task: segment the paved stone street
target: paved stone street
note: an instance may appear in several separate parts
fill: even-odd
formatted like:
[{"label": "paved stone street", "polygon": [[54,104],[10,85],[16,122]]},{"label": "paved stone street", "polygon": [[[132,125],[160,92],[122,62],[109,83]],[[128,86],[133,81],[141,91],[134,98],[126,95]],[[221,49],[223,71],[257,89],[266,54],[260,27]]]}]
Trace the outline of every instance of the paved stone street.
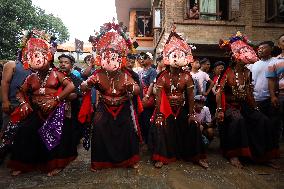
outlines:
[{"label": "paved stone street", "polygon": [[[42,189],[51,188],[61,189],[66,188],[70,189],[77,188],[93,188],[106,189],[113,188],[117,189],[121,188],[162,189],[173,188],[180,189],[187,188],[221,189],[248,188],[252,189],[271,188],[279,189],[284,188],[284,157],[279,160],[282,169],[276,170],[269,167],[258,165],[246,165],[244,169],[239,170],[231,166],[226,160],[222,158],[218,152],[218,140],[215,139],[209,150],[209,154],[210,170],[205,170],[198,166],[191,163],[182,162],[178,162],[165,166],[161,169],[155,169],[149,160],[149,154],[143,152],[142,160],[138,170],[128,169],[110,169],[98,171],[94,173],[90,171],[90,153],[80,147],[78,158],[62,172],[57,176],[50,178],[41,173],[29,173],[14,177],[10,176],[9,171],[4,164],[0,168],[0,189],[29,188],[38,188]],[[283,157],[284,146],[283,141],[281,145]]]}]

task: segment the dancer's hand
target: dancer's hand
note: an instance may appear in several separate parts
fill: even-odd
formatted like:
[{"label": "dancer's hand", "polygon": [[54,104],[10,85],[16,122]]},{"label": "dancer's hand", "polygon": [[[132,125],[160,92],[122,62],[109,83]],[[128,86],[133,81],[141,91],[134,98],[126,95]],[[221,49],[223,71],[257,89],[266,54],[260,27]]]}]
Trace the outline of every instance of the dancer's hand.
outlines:
[{"label": "dancer's hand", "polygon": [[27,103],[23,103],[20,107],[20,114],[22,118],[23,118],[27,117],[29,113],[33,111],[33,110],[29,104]]},{"label": "dancer's hand", "polygon": [[42,108],[43,112],[48,114],[49,113],[53,110],[55,109],[55,108],[58,104],[59,103],[58,100],[57,100],[54,98],[48,100],[43,104]]},{"label": "dancer's hand", "polygon": [[222,111],[217,111],[215,115],[217,123],[220,123],[224,121],[224,112]]},{"label": "dancer's hand", "polygon": [[124,84],[126,91],[132,94],[133,94],[135,89],[133,88],[135,87],[134,83],[130,82],[128,82],[124,83]]},{"label": "dancer's hand", "polygon": [[155,125],[157,126],[161,126],[165,125],[165,121],[163,116],[162,115],[158,115],[155,121]]},{"label": "dancer's hand", "polygon": [[272,96],[274,97],[271,97],[271,102],[273,106],[273,107],[278,108],[279,106],[279,101],[277,97],[276,96]]},{"label": "dancer's hand", "polygon": [[9,113],[11,109],[10,108],[11,104],[9,100],[5,101],[3,101],[2,104],[2,111],[5,113]]},{"label": "dancer's hand", "polygon": [[191,114],[193,115],[189,115],[188,118],[188,124],[194,123],[198,124],[198,122],[197,118],[195,114]]}]

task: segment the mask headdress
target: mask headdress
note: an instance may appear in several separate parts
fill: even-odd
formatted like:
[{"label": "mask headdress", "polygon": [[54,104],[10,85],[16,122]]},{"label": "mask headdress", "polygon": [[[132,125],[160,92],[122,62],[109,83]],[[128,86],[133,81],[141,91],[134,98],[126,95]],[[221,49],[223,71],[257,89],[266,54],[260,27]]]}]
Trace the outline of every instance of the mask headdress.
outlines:
[{"label": "mask headdress", "polygon": [[220,40],[219,43],[220,48],[222,48],[232,52],[232,55],[236,60],[241,61],[244,63],[248,64],[256,62],[258,59],[256,54],[250,42],[247,37],[247,36],[242,35],[242,34],[239,30],[236,34],[229,38],[229,40]]},{"label": "mask headdress", "polygon": [[28,69],[30,65],[31,55],[37,51],[42,52],[43,55],[44,53],[45,58],[48,62],[52,60],[53,59],[53,55],[50,48],[51,47],[49,43],[50,41],[50,36],[43,31],[33,30],[29,31],[26,31],[22,39],[22,41],[20,47],[22,49],[21,56],[22,62],[24,66],[25,69]]},{"label": "mask headdress", "polygon": [[187,64],[193,61],[192,50],[192,49],[182,37],[175,32],[175,28],[174,26],[164,46],[163,51],[163,60],[165,65],[170,65],[170,61],[169,58],[170,54],[176,50],[177,50],[181,51],[185,53],[186,57]]},{"label": "mask headdress", "polygon": [[95,34],[97,35],[95,36],[91,36],[90,35],[89,40],[92,44],[93,48],[96,52],[96,65],[100,65],[102,53],[106,51],[106,50],[110,50],[113,51],[117,53],[121,56],[121,65],[122,67],[126,65],[126,57],[128,53],[133,53],[134,51],[134,47],[129,37],[125,34],[121,25],[113,23],[106,23],[100,28],[100,32]]}]

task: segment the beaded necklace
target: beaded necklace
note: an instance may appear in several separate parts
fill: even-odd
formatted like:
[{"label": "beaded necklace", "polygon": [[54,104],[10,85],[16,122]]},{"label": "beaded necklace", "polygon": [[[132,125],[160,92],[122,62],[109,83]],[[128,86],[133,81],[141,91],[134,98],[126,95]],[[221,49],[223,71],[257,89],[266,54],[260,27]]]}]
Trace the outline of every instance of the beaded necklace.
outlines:
[{"label": "beaded necklace", "polygon": [[39,94],[44,95],[45,95],[45,87],[48,79],[52,70],[52,68],[49,68],[47,73],[44,79],[42,80],[41,76],[38,71],[36,73],[40,84],[39,93]]},{"label": "beaded necklace", "polygon": [[243,78],[243,84],[241,85],[239,81],[239,73],[234,70],[234,71],[236,78],[236,86],[232,86],[232,90],[233,94],[236,98],[243,99],[245,99],[247,94],[246,93],[245,87],[246,85],[245,76],[244,72],[242,72]]},{"label": "beaded necklace", "polygon": [[114,82],[116,76],[117,78],[117,82],[119,82],[120,71],[118,71],[112,78],[109,74],[107,70],[106,72],[106,75],[109,81],[110,81],[110,85],[112,89],[111,90],[112,94],[116,94],[117,92],[117,90],[115,88],[115,80]]},{"label": "beaded necklace", "polygon": [[180,72],[178,75],[178,79],[176,84],[173,79],[174,74],[173,76],[172,74],[169,70],[170,84],[170,90],[172,94],[174,92],[179,88],[181,76]]}]

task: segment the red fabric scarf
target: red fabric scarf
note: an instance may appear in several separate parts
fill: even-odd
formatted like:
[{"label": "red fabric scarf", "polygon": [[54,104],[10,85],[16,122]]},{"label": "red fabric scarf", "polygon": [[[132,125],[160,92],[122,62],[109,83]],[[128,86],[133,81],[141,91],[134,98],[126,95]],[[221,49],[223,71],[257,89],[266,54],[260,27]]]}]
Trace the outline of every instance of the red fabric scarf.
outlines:
[{"label": "red fabric scarf", "polygon": [[78,119],[80,123],[90,122],[91,120],[91,116],[93,109],[92,110],[91,95],[91,91],[88,91],[84,96],[83,98],[81,107],[78,115]]},{"label": "red fabric scarf", "polygon": [[166,91],[162,90],[160,107],[160,112],[163,113],[163,114],[165,117],[166,120],[171,114],[173,114],[171,107],[165,92]]}]

